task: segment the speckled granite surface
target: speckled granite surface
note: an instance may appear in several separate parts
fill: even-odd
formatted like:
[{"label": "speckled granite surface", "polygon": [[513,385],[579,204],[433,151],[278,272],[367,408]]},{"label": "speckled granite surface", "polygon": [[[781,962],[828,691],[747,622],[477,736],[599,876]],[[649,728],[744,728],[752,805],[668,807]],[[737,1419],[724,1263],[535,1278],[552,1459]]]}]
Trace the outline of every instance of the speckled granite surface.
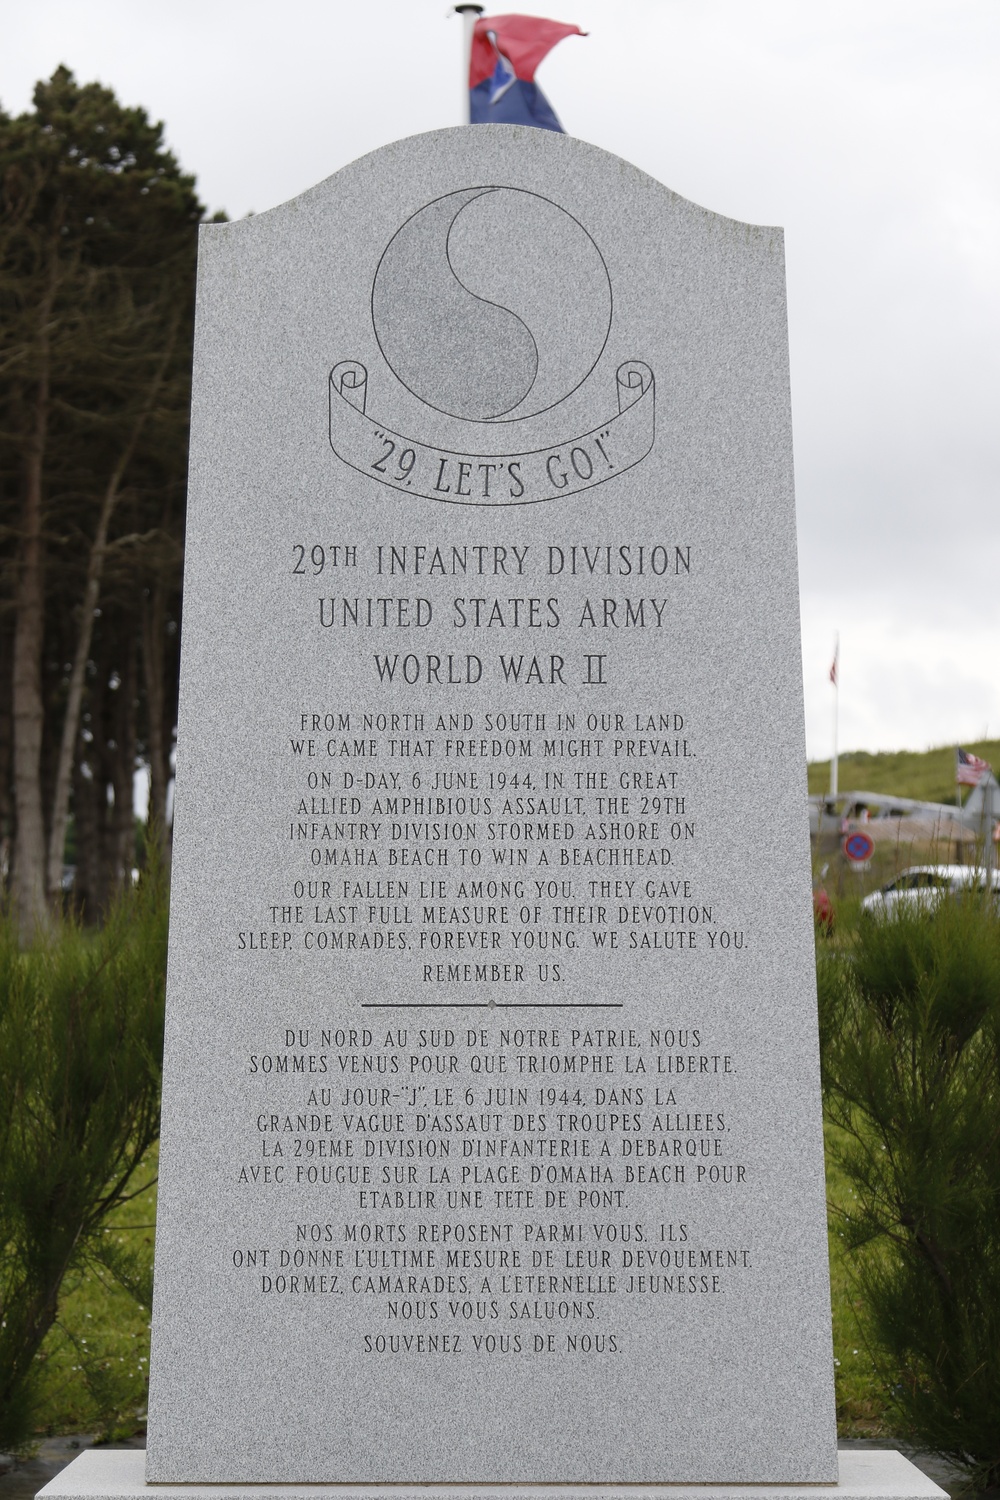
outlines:
[{"label": "speckled granite surface", "polygon": [[804,806],[804,750],[783,235],[690,204],[621,159],[554,132],[491,126],[440,132],[387,146],[278,209],[201,232],[148,1445],[155,1482],[825,1482],[836,1463],[809,859]]}]

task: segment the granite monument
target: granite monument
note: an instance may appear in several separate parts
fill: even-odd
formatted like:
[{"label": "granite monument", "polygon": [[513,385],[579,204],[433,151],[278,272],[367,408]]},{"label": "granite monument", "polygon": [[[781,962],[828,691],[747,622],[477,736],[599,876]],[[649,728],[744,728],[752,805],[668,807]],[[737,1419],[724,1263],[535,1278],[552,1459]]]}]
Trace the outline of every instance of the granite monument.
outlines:
[{"label": "granite monument", "polygon": [[160,1485],[836,1485],[836,1453],[808,850],[782,232],[734,222],[683,200],[623,161],[562,135],[509,127],[473,127],[392,144],[275,211],[201,232],[160,1190],[146,1481]]}]

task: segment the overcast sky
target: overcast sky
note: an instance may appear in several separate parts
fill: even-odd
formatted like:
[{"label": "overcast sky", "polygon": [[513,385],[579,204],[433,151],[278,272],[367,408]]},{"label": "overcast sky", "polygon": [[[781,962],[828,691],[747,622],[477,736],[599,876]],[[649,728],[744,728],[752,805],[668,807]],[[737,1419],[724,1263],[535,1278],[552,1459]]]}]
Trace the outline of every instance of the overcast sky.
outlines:
[{"label": "overcast sky", "polygon": [[[590,36],[567,39],[542,66],[537,77],[569,132],[630,160],[678,192],[720,213],[786,228],[808,752],[812,759],[829,756],[833,704],[828,676],[835,630],[841,635],[840,750],[914,748],[1000,734],[1000,4],[994,0],[581,0],[519,0],[518,9],[580,24]],[[168,142],[210,206],[236,216],[268,209],[391,139],[463,122],[462,27],[444,0],[181,0],[36,0],[6,10],[0,54],[0,101],[10,113],[29,107],[32,84],[64,61],[82,81],[99,80],[165,123]]]}]

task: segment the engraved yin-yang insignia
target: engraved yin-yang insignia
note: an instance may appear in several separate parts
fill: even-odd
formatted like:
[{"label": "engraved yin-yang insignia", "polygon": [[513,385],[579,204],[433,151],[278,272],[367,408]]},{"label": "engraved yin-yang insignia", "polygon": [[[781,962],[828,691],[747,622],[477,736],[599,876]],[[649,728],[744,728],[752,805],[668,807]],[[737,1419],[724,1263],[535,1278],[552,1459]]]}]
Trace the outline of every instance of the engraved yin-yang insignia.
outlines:
[{"label": "engraved yin-yang insignia", "polygon": [[372,287],[372,322],[384,359],[405,387],[430,407],[468,421],[520,420],[558,404],[587,377],[603,351],[611,325],[612,297],[606,266],[596,245],[576,219],[548,199],[520,189],[482,186],[461,190],[427,204],[402,225],[384,251]]}]

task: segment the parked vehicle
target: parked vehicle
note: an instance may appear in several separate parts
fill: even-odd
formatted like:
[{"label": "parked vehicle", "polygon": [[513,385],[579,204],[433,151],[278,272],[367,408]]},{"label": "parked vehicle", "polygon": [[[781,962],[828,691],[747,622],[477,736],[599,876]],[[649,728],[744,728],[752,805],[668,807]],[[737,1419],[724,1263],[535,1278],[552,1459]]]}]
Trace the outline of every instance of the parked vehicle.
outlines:
[{"label": "parked vehicle", "polygon": [[858,825],[876,825],[870,831],[875,835],[904,821],[925,824],[935,829],[937,837],[947,837],[950,825],[970,830],[982,839],[1000,819],[1000,785],[991,771],[982,776],[964,804],[936,803],[878,793],[854,790],[825,795],[811,795],[809,799],[810,834],[845,832]]},{"label": "parked vehicle", "polygon": [[1000,870],[987,871],[974,865],[927,865],[908,868],[887,885],[867,896],[861,904],[864,912],[888,914],[896,910],[909,909],[933,910],[947,895],[989,888],[1000,898]]}]

